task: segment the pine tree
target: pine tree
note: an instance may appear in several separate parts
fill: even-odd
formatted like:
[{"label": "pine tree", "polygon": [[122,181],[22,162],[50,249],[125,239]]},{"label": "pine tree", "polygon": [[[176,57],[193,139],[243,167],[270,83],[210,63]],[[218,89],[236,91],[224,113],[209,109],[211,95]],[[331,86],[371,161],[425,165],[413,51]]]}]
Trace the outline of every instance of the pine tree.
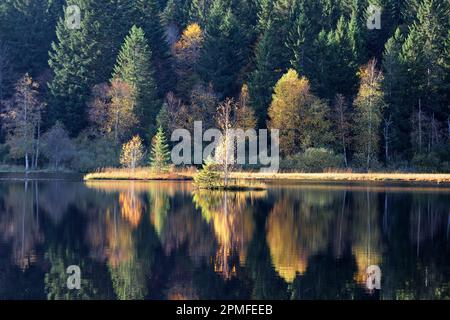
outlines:
[{"label": "pine tree", "polygon": [[339,20],[335,30],[329,32],[327,42],[327,65],[328,67],[325,85],[320,95],[331,100],[337,93],[343,94],[345,96],[350,96],[355,92],[357,81],[356,77],[357,65],[352,50],[352,43],[349,38],[347,33],[348,25],[344,17],[341,17]]},{"label": "pine tree", "polygon": [[352,55],[352,59],[355,64],[359,65],[367,61],[366,59],[367,55],[365,45],[366,39],[366,34],[365,30],[367,29],[363,24],[361,20],[361,14],[357,8],[353,8],[352,12],[351,17],[348,23],[348,36],[351,47]]},{"label": "pine tree", "polygon": [[281,75],[279,71],[275,69],[276,64],[275,57],[273,53],[272,38],[274,34],[271,30],[271,24],[269,21],[268,31],[264,33],[262,37],[257,44],[255,61],[256,67],[254,71],[250,74],[249,87],[250,103],[257,115],[258,119],[258,127],[262,128],[266,126],[267,116],[267,108],[269,107],[274,86]]},{"label": "pine tree", "polygon": [[48,1],[50,0],[19,0],[9,1],[9,0],[2,3],[3,8],[0,8],[3,12],[3,17],[0,11],[0,38],[9,48],[15,73],[21,75],[28,73],[35,78],[41,75],[47,69],[48,52],[55,37],[55,29],[57,20],[62,12],[62,4],[65,0]]},{"label": "pine tree", "polygon": [[159,127],[155,136],[152,141],[152,146],[150,162],[152,168],[158,171],[162,171],[167,169],[170,159],[170,155],[169,146],[168,146],[164,131],[161,126]]},{"label": "pine tree", "polygon": [[112,69],[112,63],[106,63],[102,54],[111,50],[106,49],[115,44],[110,41],[105,41],[105,35],[109,35],[107,26],[112,23],[106,22],[109,18],[115,19],[104,13],[110,10],[109,1],[81,0],[67,0],[67,5],[77,4],[82,12],[80,29],[69,29],[63,16],[57,23],[56,33],[57,41],[53,43],[50,55],[49,64],[53,72],[53,80],[49,83],[50,95],[50,123],[60,119],[72,137],[78,133],[87,126],[86,104],[88,100],[90,91],[93,85],[107,80]]},{"label": "pine tree", "polygon": [[397,29],[394,36],[387,41],[384,52],[382,64],[384,76],[383,85],[383,90],[385,94],[385,99],[387,107],[383,118],[392,120],[392,126],[390,142],[392,151],[397,155],[404,159],[410,158],[410,144],[409,139],[411,128],[411,117],[410,106],[404,102],[408,102],[408,84],[406,81],[406,67],[400,56],[404,39],[401,29]]},{"label": "pine tree", "polygon": [[189,10],[189,17],[191,22],[194,22],[200,24],[203,28],[206,24],[206,22],[208,18],[208,14],[212,3],[215,0],[192,0],[191,3]]},{"label": "pine tree", "polygon": [[211,158],[207,158],[204,163],[201,170],[194,176],[194,183],[197,188],[204,189],[213,189],[218,188],[222,186],[222,180],[220,174],[217,170],[217,165]]},{"label": "pine tree", "polygon": [[[449,56],[450,46],[448,39],[450,5],[447,1],[430,0],[421,2],[417,10],[417,19],[409,28],[409,33],[402,47],[401,57],[405,62],[408,73],[408,83],[411,88],[409,102],[414,108],[414,115],[423,113],[430,119],[434,119],[436,125],[433,129],[431,121],[427,126],[430,133],[427,141],[421,139],[413,146],[420,152],[424,152],[425,142],[428,146],[426,151],[430,152],[434,145],[439,144],[440,135],[438,127],[445,126],[448,120],[448,100],[450,60]],[[418,126],[413,127],[419,137],[422,124],[418,120]]]},{"label": "pine tree", "polygon": [[132,2],[130,13],[124,18],[131,20],[134,25],[141,28],[144,32],[150,49],[152,53],[151,59],[155,74],[154,74],[158,90],[158,95],[160,99],[169,91],[175,87],[176,80],[174,76],[173,68],[170,53],[169,45],[166,37],[164,28],[161,23],[160,18],[160,4],[158,0],[128,0]]},{"label": "pine tree", "polygon": [[189,17],[188,18],[189,12],[189,6],[190,0],[168,0],[166,5],[162,13],[162,20],[165,26],[167,27],[171,25],[174,25],[180,30],[186,27],[188,23]]},{"label": "pine tree", "polygon": [[211,83],[215,91],[224,97],[233,96],[239,89],[240,85],[238,82],[239,73],[244,64],[242,53],[242,40],[241,31],[234,15],[229,7],[224,4],[224,0],[214,0],[209,14],[207,23],[205,27],[205,40],[198,66],[198,71],[202,78],[207,84]]},{"label": "pine tree", "polygon": [[248,83],[250,98],[250,104],[254,109],[258,117],[258,127],[265,127],[267,119],[267,109],[270,104],[273,88],[277,81],[289,67],[294,55],[288,48],[295,40],[289,38],[295,29],[296,14],[294,2],[284,0],[270,1],[262,0],[259,5],[258,20],[258,24],[257,28],[263,32],[256,45],[255,62],[255,66],[254,71],[250,74]]},{"label": "pine tree", "polygon": [[200,82],[200,78],[196,70],[201,51],[204,41],[204,34],[198,23],[191,23],[187,27],[183,32],[179,40],[174,47],[176,62],[177,86],[177,94],[185,100],[188,100],[192,90]]},{"label": "pine tree", "polygon": [[274,1],[272,0],[258,0],[257,5],[258,10],[257,17],[258,18],[257,25],[257,29],[260,33],[264,33],[269,27],[269,22],[271,21]]},{"label": "pine tree", "polygon": [[151,58],[152,53],[148,46],[144,32],[140,27],[133,26],[122,47],[117,59],[116,65],[114,69],[113,79],[117,78],[126,83],[132,87],[135,100],[134,103],[134,114],[139,121],[138,130],[141,135],[147,134],[153,132],[156,122],[156,117],[162,104],[157,96],[157,89],[154,78],[154,73],[152,69]]}]

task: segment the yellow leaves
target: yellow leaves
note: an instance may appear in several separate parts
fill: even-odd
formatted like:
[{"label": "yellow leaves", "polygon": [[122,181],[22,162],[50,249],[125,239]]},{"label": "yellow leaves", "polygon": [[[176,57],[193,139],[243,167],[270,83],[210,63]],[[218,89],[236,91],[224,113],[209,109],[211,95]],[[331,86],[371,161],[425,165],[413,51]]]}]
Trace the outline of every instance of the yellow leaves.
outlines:
[{"label": "yellow leaves", "polygon": [[144,151],[143,150],[143,146],[141,138],[137,134],[128,142],[123,145],[120,159],[120,163],[124,166],[134,169],[139,163],[142,160]]},{"label": "yellow leaves", "polygon": [[360,86],[358,94],[358,98],[360,99],[368,97],[379,97],[383,95],[381,87],[382,82],[383,78],[383,75],[381,71],[377,70],[376,66],[376,62],[373,58],[368,64],[361,67],[357,75],[360,77]]},{"label": "yellow leaves", "polygon": [[305,113],[313,101],[313,96],[309,93],[310,85],[308,80],[304,77],[300,78],[297,72],[290,68],[280,79],[275,86],[271,104],[269,108],[268,113],[270,119],[269,128],[281,130],[280,141],[280,149],[283,154],[290,154],[295,153],[298,143],[298,135],[296,131],[300,130]]},{"label": "yellow leaves", "polygon": [[204,38],[203,33],[200,26],[196,23],[192,23],[187,26],[187,27],[183,32],[183,33],[180,39],[175,45],[176,50],[182,50],[196,47],[200,46],[203,42]]},{"label": "yellow leaves", "polygon": [[183,33],[183,38],[188,39],[197,39],[197,40],[202,38],[202,31],[200,26],[196,23],[191,23],[191,24],[187,26],[187,27]]}]

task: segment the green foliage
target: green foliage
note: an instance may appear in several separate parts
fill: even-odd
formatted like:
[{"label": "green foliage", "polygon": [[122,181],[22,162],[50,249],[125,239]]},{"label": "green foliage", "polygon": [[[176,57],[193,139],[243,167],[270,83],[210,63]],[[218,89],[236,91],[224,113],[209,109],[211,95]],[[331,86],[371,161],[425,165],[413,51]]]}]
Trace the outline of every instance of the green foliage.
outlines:
[{"label": "green foliage", "polygon": [[152,148],[151,152],[150,163],[152,168],[158,170],[156,171],[161,171],[166,170],[169,164],[170,158],[170,153],[169,149],[163,128],[159,127],[155,136],[152,141]]},{"label": "green foliage", "polygon": [[81,21],[81,28],[74,30],[67,28],[64,17],[60,17],[56,29],[57,41],[53,43],[49,58],[49,64],[53,72],[53,78],[49,85],[50,93],[51,123],[59,119],[73,136],[77,135],[87,125],[86,104],[88,100],[90,89],[93,85],[102,81],[98,72],[106,70],[101,60],[101,52],[104,51],[99,40],[101,25],[98,19],[100,14],[104,14],[106,10],[105,3],[92,0],[68,0],[67,5],[78,4],[83,13]]},{"label": "green foliage", "polygon": [[123,17],[125,25],[131,21],[130,29],[132,25],[135,25],[144,31],[151,53],[151,60],[154,71],[154,75],[158,89],[158,95],[160,98],[164,96],[166,92],[172,90],[175,86],[175,79],[172,66],[169,45],[166,38],[165,31],[160,18],[160,5],[161,1],[155,0],[126,0],[131,2],[129,5],[130,9],[129,13],[124,12]]},{"label": "green foliage", "polygon": [[324,148],[308,148],[302,153],[287,157],[283,160],[281,164],[281,168],[290,170],[294,170],[304,172],[321,172],[326,169],[333,169],[342,167],[343,163],[343,160],[341,156],[337,155],[332,151]]},{"label": "green foliage", "polygon": [[271,25],[269,21],[269,30],[263,34],[257,45],[256,52],[256,68],[251,74],[249,83],[250,103],[257,113],[258,119],[258,127],[265,127],[267,119],[267,109],[270,104],[273,88],[277,81],[280,75],[279,72],[274,72],[274,67],[276,64],[276,57],[273,53],[273,47],[272,43],[274,35]]},{"label": "green foliage", "polygon": [[125,39],[125,41],[119,54],[117,60],[113,75],[113,79],[117,77],[129,85],[133,88],[134,102],[134,113],[139,122],[138,131],[141,135],[154,130],[156,116],[159,111],[161,103],[157,96],[157,91],[156,84],[153,77],[154,73],[152,69],[151,60],[151,52],[147,43],[144,32],[140,27],[133,26],[130,31],[129,35]]},{"label": "green foliage", "polygon": [[221,0],[214,0],[205,27],[205,41],[198,66],[198,70],[201,77],[207,84],[211,83],[215,91],[219,93],[224,97],[231,96],[239,91],[240,85],[238,82],[238,76],[244,64],[242,53],[243,43],[240,27],[235,17],[230,8],[226,6],[225,1]]},{"label": "green foliage", "polygon": [[42,150],[44,154],[50,162],[54,170],[58,170],[61,164],[66,163],[72,159],[75,155],[75,147],[63,125],[58,121],[57,121],[53,127],[42,136]]},{"label": "green foliage", "polygon": [[62,5],[65,0],[36,0],[32,1],[26,0],[2,1],[0,9],[0,42],[4,42],[9,48],[13,66],[13,70],[16,75],[20,76],[27,72],[31,74],[35,78],[41,75],[47,69],[48,52],[55,37],[55,29],[58,18],[62,12]]},{"label": "green foliage", "polygon": [[221,187],[223,183],[220,174],[217,170],[217,166],[215,162],[211,159],[206,159],[201,170],[194,176],[194,183],[197,188],[204,189],[213,189]]},{"label": "green foliage", "polygon": [[276,85],[269,110],[269,129],[280,129],[280,151],[282,155],[291,155],[296,153],[309,147],[319,147],[326,146],[333,138],[330,128],[331,124],[328,118],[329,108],[326,103],[311,94],[309,82],[305,77],[299,78],[297,72],[290,68],[287,73],[283,75]]},{"label": "green foliage", "polygon": [[378,162],[379,143],[380,137],[379,132],[382,119],[382,113],[385,106],[384,96],[381,87],[383,76],[381,72],[376,69],[376,60],[371,60],[367,65],[360,69],[360,86],[357,97],[354,101],[356,132],[355,136],[356,150],[355,156],[357,165],[370,169]]},{"label": "green foliage", "polygon": [[[249,103],[255,112],[258,128],[266,128],[274,86],[290,67],[309,81],[311,94],[318,98],[315,102],[317,117],[323,116],[325,121],[313,120],[320,129],[311,132],[323,132],[329,117],[327,110],[337,94],[343,96],[354,109],[349,111],[355,122],[351,124],[349,141],[355,142],[348,150],[348,158],[363,163],[362,139],[362,100],[358,95],[358,69],[373,58],[381,62],[384,75],[380,92],[387,106],[378,113],[371,140],[376,146],[371,157],[391,166],[396,166],[393,162],[410,163],[414,156],[430,153],[448,144],[448,104],[450,56],[449,25],[450,2],[441,0],[294,0],[5,0],[0,2],[0,101],[14,96],[14,83],[27,72],[40,84],[39,99],[49,107],[42,115],[42,131],[46,131],[59,120],[73,139],[86,129],[111,134],[111,124],[97,128],[91,110],[93,88],[104,85],[117,76],[133,89],[133,99],[129,99],[130,113],[139,121],[124,121],[129,129],[126,139],[136,134],[142,135],[147,146],[159,125],[167,131],[177,127],[189,128],[195,119],[211,124],[211,111],[226,98],[237,98],[243,83],[249,86]],[[64,9],[71,4],[81,8],[81,28],[74,31],[65,25]],[[317,137],[307,133],[295,153],[310,147],[329,146],[330,134]],[[368,4],[382,7],[381,30],[367,30]],[[173,90],[176,95],[157,119],[164,98]],[[9,131],[5,121],[0,129],[0,142],[5,142]],[[10,148],[4,159],[10,161],[17,157],[17,148]],[[113,106],[112,97],[106,97],[99,106]],[[85,155],[82,167],[92,166]],[[27,142],[8,140],[16,146]],[[91,148],[92,137],[83,152]],[[116,105],[124,101],[115,97]]]},{"label": "green foliage", "polygon": [[120,150],[116,145],[113,139],[105,137],[92,138],[88,133],[83,133],[75,140],[76,150],[76,155],[72,161],[71,167],[75,170],[81,172],[87,172],[94,171],[101,168],[116,167],[119,165],[119,156]]},{"label": "green foliage", "polygon": [[409,89],[404,88],[408,88],[406,74],[406,68],[404,63],[400,56],[404,39],[401,29],[397,29],[393,37],[388,40],[386,44],[382,62],[384,76],[383,85],[383,90],[385,97],[387,108],[384,116],[387,120],[391,116],[392,124],[392,129],[391,142],[392,148],[400,157],[405,158],[406,154],[411,147],[409,134],[411,129],[411,117],[410,106],[403,103],[408,100],[408,95]]}]

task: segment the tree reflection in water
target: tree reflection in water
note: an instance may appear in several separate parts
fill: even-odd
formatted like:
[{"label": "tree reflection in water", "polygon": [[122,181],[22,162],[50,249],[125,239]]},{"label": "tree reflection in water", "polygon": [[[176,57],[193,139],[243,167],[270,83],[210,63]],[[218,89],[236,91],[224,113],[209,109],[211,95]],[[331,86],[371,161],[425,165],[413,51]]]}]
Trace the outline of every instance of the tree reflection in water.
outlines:
[{"label": "tree reflection in water", "polygon": [[[382,271],[382,288],[380,297],[384,299],[441,299],[450,297],[449,234],[449,190],[445,188],[414,188],[375,186],[336,186],[318,185],[296,186],[269,186],[268,190],[256,192],[227,192],[194,190],[189,182],[90,182],[25,180],[27,181],[0,181],[0,298],[79,299],[195,299],[199,298],[222,299],[358,299],[371,297],[364,287],[367,266],[379,265]],[[67,265],[79,265],[82,270],[82,291],[70,291],[65,287]]]}]

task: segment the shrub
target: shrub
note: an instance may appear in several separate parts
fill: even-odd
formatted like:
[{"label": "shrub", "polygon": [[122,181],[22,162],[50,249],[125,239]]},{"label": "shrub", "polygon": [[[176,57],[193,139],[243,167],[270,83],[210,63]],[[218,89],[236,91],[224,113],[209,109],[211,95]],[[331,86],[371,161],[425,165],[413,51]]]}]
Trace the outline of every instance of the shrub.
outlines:
[{"label": "shrub", "polygon": [[194,176],[194,183],[197,188],[204,189],[214,189],[220,187],[222,184],[222,180],[220,175],[216,168],[217,166],[215,162],[211,159],[207,159],[203,165],[202,169]]},{"label": "shrub", "polygon": [[113,140],[105,137],[92,138],[86,133],[82,133],[76,140],[77,151],[76,156],[72,161],[72,169],[82,172],[94,171],[100,168],[115,167],[119,166],[119,148],[115,145]]},{"label": "shrub", "polygon": [[326,169],[334,168],[338,168],[342,166],[343,160],[341,156],[337,155],[332,151],[324,148],[308,148],[305,152],[292,156],[288,157],[283,161],[281,165],[283,169],[296,170],[306,172],[322,172]]}]

